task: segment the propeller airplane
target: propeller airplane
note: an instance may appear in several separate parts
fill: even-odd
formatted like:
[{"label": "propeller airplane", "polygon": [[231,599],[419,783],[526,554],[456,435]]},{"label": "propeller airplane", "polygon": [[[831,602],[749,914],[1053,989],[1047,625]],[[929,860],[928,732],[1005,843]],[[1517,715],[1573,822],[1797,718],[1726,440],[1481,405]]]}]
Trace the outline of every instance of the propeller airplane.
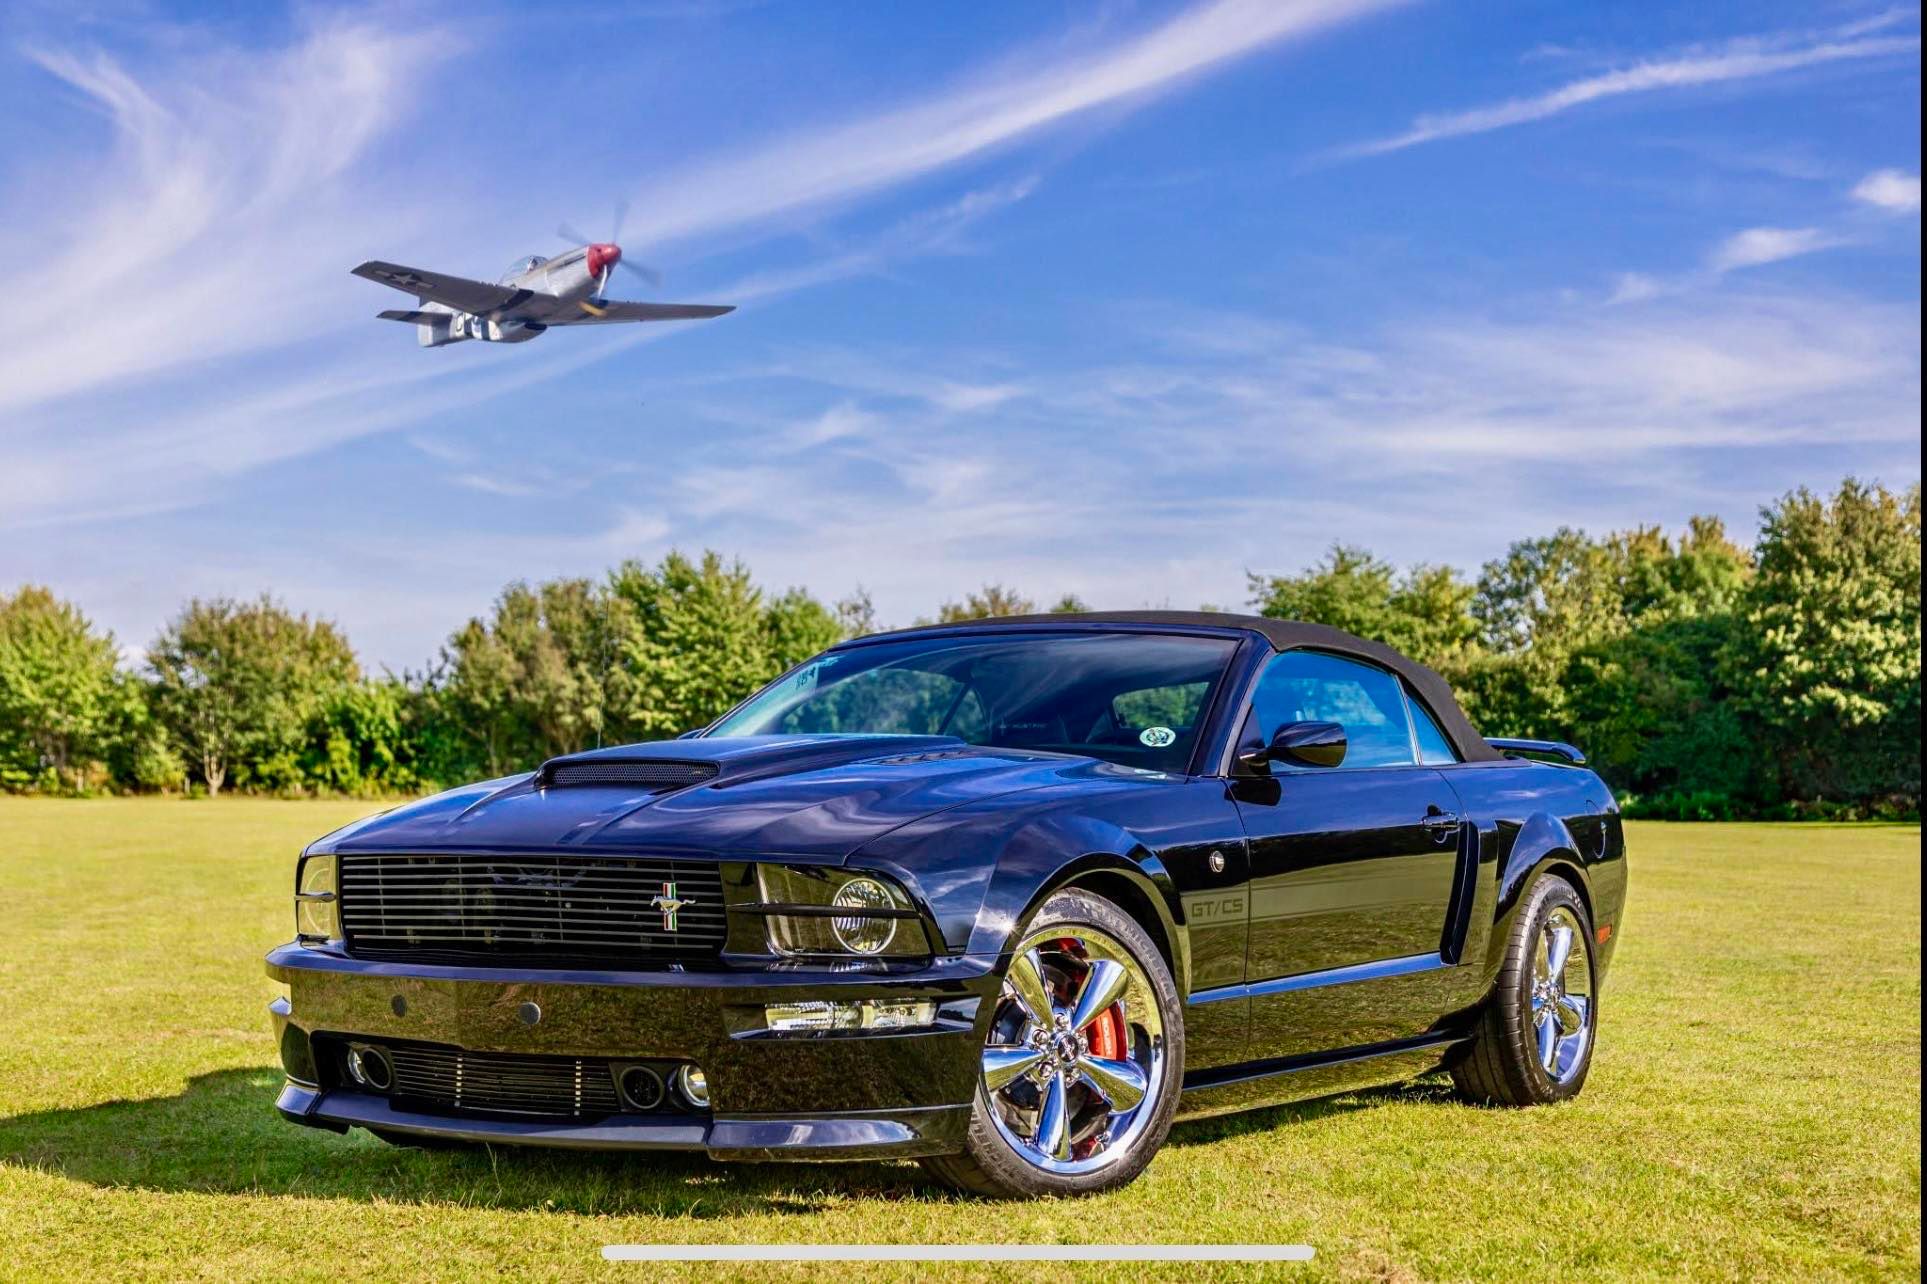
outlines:
[{"label": "propeller airplane", "polygon": [[418,297],[418,308],[381,311],[379,318],[416,324],[422,347],[438,347],[470,339],[502,343],[522,343],[556,326],[712,318],[734,311],[734,306],[618,301],[607,296],[612,273],[618,266],[657,286],[661,277],[651,269],[625,259],[617,241],[624,209],[618,206],[615,232],[605,241],[594,241],[562,225],[557,232],[572,248],[550,259],[534,254],[518,261],[494,284],[372,259],[352,269],[354,274]]}]

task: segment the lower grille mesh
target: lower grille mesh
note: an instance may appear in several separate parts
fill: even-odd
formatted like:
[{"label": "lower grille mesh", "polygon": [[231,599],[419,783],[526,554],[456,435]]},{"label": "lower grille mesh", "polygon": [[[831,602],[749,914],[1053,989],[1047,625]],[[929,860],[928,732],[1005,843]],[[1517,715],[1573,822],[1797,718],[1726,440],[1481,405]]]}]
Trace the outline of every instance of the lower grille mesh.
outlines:
[{"label": "lower grille mesh", "polygon": [[393,1046],[388,1049],[395,1070],[394,1097],[430,1103],[448,1109],[557,1118],[580,1118],[614,1114],[621,1108],[609,1066],[606,1061],[473,1052],[444,1048]]}]

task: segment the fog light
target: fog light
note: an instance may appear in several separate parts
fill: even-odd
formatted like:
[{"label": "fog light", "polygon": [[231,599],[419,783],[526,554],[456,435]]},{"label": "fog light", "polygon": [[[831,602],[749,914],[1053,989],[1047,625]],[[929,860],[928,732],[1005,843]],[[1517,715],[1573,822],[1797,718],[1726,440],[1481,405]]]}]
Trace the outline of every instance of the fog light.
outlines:
[{"label": "fog light", "polygon": [[661,1105],[664,1095],[664,1088],[661,1078],[647,1066],[633,1065],[623,1069],[618,1077],[618,1086],[623,1099],[631,1108],[640,1111],[652,1111]]},{"label": "fog light", "polygon": [[355,1082],[379,1092],[386,1092],[393,1086],[393,1065],[385,1051],[372,1045],[357,1044],[350,1046],[346,1059],[348,1073]]},{"label": "fog light", "polygon": [[864,1029],[883,1030],[927,1027],[934,1023],[937,1005],[934,1000],[905,1000],[866,999],[852,1002],[806,1001],[765,1006],[766,1028],[778,1032],[811,1032]]},{"label": "fog light", "polygon": [[692,1064],[685,1064],[676,1072],[675,1083],[678,1092],[687,1103],[699,1109],[707,1109],[710,1103],[709,1092],[703,1072]]}]

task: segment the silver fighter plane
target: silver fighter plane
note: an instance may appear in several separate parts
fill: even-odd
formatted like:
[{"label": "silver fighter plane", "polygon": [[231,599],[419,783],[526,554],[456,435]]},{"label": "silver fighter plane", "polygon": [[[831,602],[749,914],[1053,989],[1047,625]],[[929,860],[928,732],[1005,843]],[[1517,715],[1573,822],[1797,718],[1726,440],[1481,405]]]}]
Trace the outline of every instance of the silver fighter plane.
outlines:
[{"label": "silver fighter plane", "polygon": [[651,271],[623,261],[621,248],[612,241],[582,244],[552,258],[535,255],[519,260],[494,284],[380,261],[367,261],[353,269],[354,274],[415,296],[419,307],[381,311],[379,318],[417,324],[420,345],[438,347],[469,339],[506,343],[524,342],[555,326],[714,318],[733,311],[733,306],[622,301],[606,297],[610,276],[618,264],[654,281]]}]

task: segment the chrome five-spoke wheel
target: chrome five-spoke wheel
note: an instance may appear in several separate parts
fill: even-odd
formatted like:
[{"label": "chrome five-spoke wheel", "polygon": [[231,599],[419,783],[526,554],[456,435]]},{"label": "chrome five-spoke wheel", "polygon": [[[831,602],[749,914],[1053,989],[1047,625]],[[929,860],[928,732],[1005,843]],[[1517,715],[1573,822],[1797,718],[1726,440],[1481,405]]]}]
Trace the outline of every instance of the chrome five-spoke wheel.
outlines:
[{"label": "chrome five-spoke wheel", "polygon": [[1165,1037],[1159,1006],[1144,970],[1121,943],[1094,927],[1049,926],[1025,939],[1014,956],[982,1056],[982,1077],[998,1132],[1027,1162],[1050,1173],[1090,1173],[1117,1160],[1151,1121],[1145,1100],[1158,1097],[1165,1072]]},{"label": "chrome five-spoke wheel", "polygon": [[1459,1093],[1475,1101],[1516,1106],[1547,1104],[1568,1099],[1581,1091],[1590,1067],[1600,1011],[1590,915],[1574,884],[1558,874],[1546,874],[1531,884],[1515,909],[1492,989],[1469,1033],[1447,1063]]},{"label": "chrome five-spoke wheel", "polygon": [[980,1007],[984,1042],[977,1051],[976,1082],[960,1151],[922,1159],[937,1177],[963,1190],[998,1198],[1090,1194],[1131,1182],[1148,1165],[1169,1132],[1183,1078],[1185,1034],[1177,988],[1164,955],[1141,921],[1087,888],[1071,887],[1051,894],[1016,937],[1002,984]]},{"label": "chrome five-spoke wheel", "polygon": [[1592,1030],[1592,975],[1584,929],[1571,908],[1559,904],[1547,915],[1539,933],[1534,956],[1530,1012],[1539,1063],[1549,1078],[1560,1085],[1569,1082],[1583,1065]]}]

